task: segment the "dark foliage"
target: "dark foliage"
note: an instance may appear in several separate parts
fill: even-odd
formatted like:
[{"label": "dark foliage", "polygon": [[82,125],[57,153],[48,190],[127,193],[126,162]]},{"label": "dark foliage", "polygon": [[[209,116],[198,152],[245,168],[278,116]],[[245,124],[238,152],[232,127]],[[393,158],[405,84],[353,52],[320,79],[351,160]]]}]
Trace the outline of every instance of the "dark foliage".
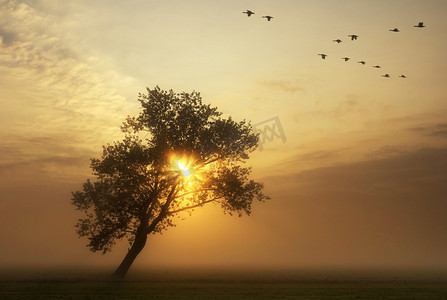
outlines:
[{"label": "dark foliage", "polygon": [[78,235],[90,239],[88,246],[91,250],[105,253],[111,249],[117,239],[127,238],[130,244],[134,243],[136,238],[143,236],[142,248],[149,233],[158,233],[173,225],[173,218],[180,213],[212,202],[219,203],[225,212],[239,214],[250,214],[253,200],[263,201],[269,198],[262,193],[262,184],[248,179],[251,170],[247,167],[242,167],[241,163],[249,158],[249,153],[256,149],[258,140],[249,123],[232,121],[231,117],[225,119],[217,109],[203,104],[199,93],[195,92],[179,94],[157,88],[147,90],[147,94],[138,94],[143,109],[138,117],[128,117],[121,127],[126,136],[123,140],[104,147],[101,159],[91,159],[91,167],[96,178],[95,182],[87,180],[82,190],[73,193],[72,203],[87,216],[76,224]]}]

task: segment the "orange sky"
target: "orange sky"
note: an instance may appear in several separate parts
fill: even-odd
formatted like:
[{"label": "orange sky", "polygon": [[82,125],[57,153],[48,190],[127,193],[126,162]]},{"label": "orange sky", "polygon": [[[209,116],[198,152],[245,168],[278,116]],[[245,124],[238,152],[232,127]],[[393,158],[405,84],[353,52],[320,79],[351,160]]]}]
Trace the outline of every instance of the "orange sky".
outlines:
[{"label": "orange sky", "polygon": [[[74,1],[36,0],[16,1],[0,0],[0,267],[14,266],[117,265],[126,251],[126,244],[118,245],[114,252],[105,256],[90,253],[84,240],[77,238],[73,226],[79,216],[70,203],[70,192],[78,189],[89,174],[89,158],[100,156],[102,145],[121,138],[119,127],[126,116],[138,114],[139,106],[135,96],[147,86],[178,91],[201,91],[204,100],[237,120],[248,119],[254,124],[278,116],[287,139],[267,141],[251,158],[255,178],[264,182],[272,201],[254,205],[252,216],[240,218],[223,215],[217,208],[211,207],[198,211],[161,236],[153,236],[136,262],[141,266],[219,265],[282,267],[324,266],[447,267],[447,223],[444,213],[447,208],[447,100],[445,90],[447,79],[447,36],[446,1],[381,0],[371,1],[218,1]],[[241,13],[247,9],[255,11],[251,18]],[[348,34],[360,35],[357,41],[349,41]],[[267,14],[275,16],[270,22],[260,17]],[[426,28],[413,28],[421,20]],[[329,56],[323,61],[317,53],[324,53]],[[344,40],[340,45],[331,41],[338,38]],[[352,58],[346,63],[341,58],[346,56]],[[400,33],[389,32],[396,27]],[[388,72],[392,78],[382,78]]]}]

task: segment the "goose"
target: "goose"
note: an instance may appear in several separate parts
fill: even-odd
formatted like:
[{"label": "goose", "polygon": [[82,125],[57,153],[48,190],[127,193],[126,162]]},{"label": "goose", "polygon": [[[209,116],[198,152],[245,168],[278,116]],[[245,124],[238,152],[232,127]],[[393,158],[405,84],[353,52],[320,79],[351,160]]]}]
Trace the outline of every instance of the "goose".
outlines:
[{"label": "goose", "polygon": [[398,76],[401,78],[408,78],[406,76],[402,74],[403,75]]},{"label": "goose", "polygon": [[389,78],[390,78],[390,75],[389,74],[385,74],[383,75],[382,76],[382,77]]},{"label": "goose", "polygon": [[347,57],[343,57],[345,58],[341,58],[346,62],[351,58]]},{"label": "goose", "polygon": [[267,18],[268,22],[269,21],[274,17],[268,15],[266,16],[262,16],[262,18]]},{"label": "goose", "polygon": [[248,14],[246,15],[249,17],[253,14],[255,13],[249,10],[246,11],[242,13]]},{"label": "goose", "polygon": [[393,28],[395,29],[391,29],[388,31],[396,32],[400,32],[398,28]]},{"label": "goose", "polygon": [[418,25],[414,25],[414,27],[421,28],[425,27],[423,24],[423,22],[419,22]]},{"label": "goose", "polygon": [[376,68],[380,68],[382,67],[378,65],[376,65],[372,67]]},{"label": "goose", "polygon": [[325,54],[317,54],[319,55],[323,58],[321,59],[325,59],[327,55]]},{"label": "goose", "polygon": [[367,64],[366,63],[365,61],[359,61],[358,63],[362,64],[363,65]]},{"label": "goose", "polygon": [[359,35],[348,35],[348,37],[351,37],[351,40],[357,40],[358,36]]},{"label": "goose", "polygon": [[333,42],[341,43],[343,41],[339,39],[335,39],[337,40],[333,40]]}]

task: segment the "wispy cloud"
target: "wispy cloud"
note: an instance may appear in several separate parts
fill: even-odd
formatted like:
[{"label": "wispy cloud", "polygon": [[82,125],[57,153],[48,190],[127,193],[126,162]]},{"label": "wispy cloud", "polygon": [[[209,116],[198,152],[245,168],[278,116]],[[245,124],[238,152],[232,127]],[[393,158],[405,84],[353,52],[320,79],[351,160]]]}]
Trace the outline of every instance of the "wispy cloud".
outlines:
[{"label": "wispy cloud", "polygon": [[[447,193],[445,189],[441,189],[447,181],[447,148],[423,148],[416,151],[403,150],[389,147],[377,150],[370,155],[365,156],[364,160],[352,163],[341,163],[334,166],[318,168],[311,170],[289,174],[271,177],[276,182],[282,182],[287,185],[288,182],[300,183],[310,183],[321,184],[325,190],[343,186],[349,190],[349,185],[353,190],[361,189],[365,192],[373,192],[377,186],[388,186],[396,191],[411,190],[415,188],[423,189],[427,188],[426,183],[430,185],[439,187],[438,193]],[[297,156],[294,161],[297,165],[301,162],[303,157]],[[327,153],[321,157],[332,156],[335,153]],[[316,154],[310,154],[311,159]],[[418,185],[411,185],[416,182]],[[288,161],[289,165],[293,161]],[[286,177],[290,179],[285,180]]]},{"label": "wispy cloud", "polygon": [[[95,70],[99,59],[84,51],[82,46],[77,47],[67,34],[59,28],[65,26],[63,17],[48,13],[42,8],[53,8],[52,12],[57,12],[57,3],[45,1],[16,1],[0,0],[0,92],[2,96],[0,100],[2,107],[0,137],[2,141],[0,152],[3,161],[17,163],[35,160],[45,162],[48,157],[69,157],[89,153],[95,148],[99,148],[101,143],[113,140],[119,133],[119,126],[131,107],[119,93],[111,87],[116,78],[104,77],[109,75],[100,74]],[[38,5],[40,10],[34,9],[32,5]]]},{"label": "wispy cloud", "polygon": [[40,181],[45,181],[57,184],[60,182],[78,182],[85,177],[86,172],[89,162],[88,158],[76,156],[47,156],[45,157],[32,160],[0,164],[0,178],[2,178],[0,185],[0,192],[5,189],[11,186],[23,186],[34,185]]},{"label": "wispy cloud", "polygon": [[407,151],[402,149],[402,148],[394,146],[383,146],[383,147],[368,153],[364,156],[369,159],[382,159],[400,156],[405,154],[409,152]]},{"label": "wispy cloud", "polygon": [[347,96],[346,94],[346,99],[340,101],[337,106],[335,110],[336,114],[342,114],[351,112],[356,111],[358,111],[360,106],[360,101],[358,96],[352,94],[348,94]]},{"label": "wispy cloud", "polygon": [[[403,265],[420,264],[439,266],[447,247],[447,220],[444,215],[447,208],[447,191],[445,187],[447,180],[447,148],[424,148],[419,150],[396,153],[391,157],[381,159],[369,157],[360,162],[339,164],[331,167],[324,167],[302,172],[267,177],[263,180],[266,187],[274,197],[270,207],[289,212],[287,218],[283,213],[282,218],[291,219],[287,225],[293,227],[297,235],[317,237],[314,242],[313,255],[317,253],[324,258],[329,252],[335,256],[334,260],[344,260],[348,261],[352,258],[362,258],[373,264]],[[297,250],[304,246],[296,242]]]},{"label": "wispy cloud", "polygon": [[434,124],[422,126],[417,126],[408,128],[409,131],[411,131],[419,133],[426,136],[438,137],[443,138],[447,138],[447,123],[436,123],[438,124]]},{"label": "wispy cloud", "polygon": [[[341,151],[337,151],[319,150],[321,151],[316,151],[302,154],[296,155],[292,160],[297,163],[307,161],[313,161],[318,160],[316,161],[322,160],[331,159],[338,156],[340,152]],[[288,164],[291,162],[287,163]]]},{"label": "wispy cloud", "polygon": [[292,93],[297,93],[297,92],[301,93],[305,93],[305,92],[304,88],[300,86],[297,82],[293,82],[286,80],[265,80],[260,82],[261,85],[268,88],[273,89],[279,90],[283,92]]}]

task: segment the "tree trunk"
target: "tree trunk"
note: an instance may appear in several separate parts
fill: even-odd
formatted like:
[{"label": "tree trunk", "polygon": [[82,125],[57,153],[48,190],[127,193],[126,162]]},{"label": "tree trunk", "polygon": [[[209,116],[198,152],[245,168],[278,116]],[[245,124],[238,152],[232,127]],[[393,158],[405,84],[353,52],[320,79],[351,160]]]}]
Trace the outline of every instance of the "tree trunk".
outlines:
[{"label": "tree trunk", "polygon": [[140,231],[140,232],[136,234],[134,242],[132,246],[123,260],[119,266],[115,271],[112,276],[123,278],[127,273],[127,272],[131,266],[137,256],[145,246],[147,238],[147,233],[143,231]]},{"label": "tree trunk", "polygon": [[[158,224],[166,215],[167,210],[170,204],[173,200],[173,196],[177,186],[176,183],[171,190],[167,198],[166,202],[163,206],[158,216],[153,220],[149,226],[147,225],[149,218],[149,213],[151,212],[146,212],[136,233],[134,242],[131,248],[119,266],[113,274],[113,276],[123,278],[127,273],[132,264],[137,256],[145,246],[148,234],[154,230]],[[148,208],[148,206],[145,206],[145,212]]]}]

